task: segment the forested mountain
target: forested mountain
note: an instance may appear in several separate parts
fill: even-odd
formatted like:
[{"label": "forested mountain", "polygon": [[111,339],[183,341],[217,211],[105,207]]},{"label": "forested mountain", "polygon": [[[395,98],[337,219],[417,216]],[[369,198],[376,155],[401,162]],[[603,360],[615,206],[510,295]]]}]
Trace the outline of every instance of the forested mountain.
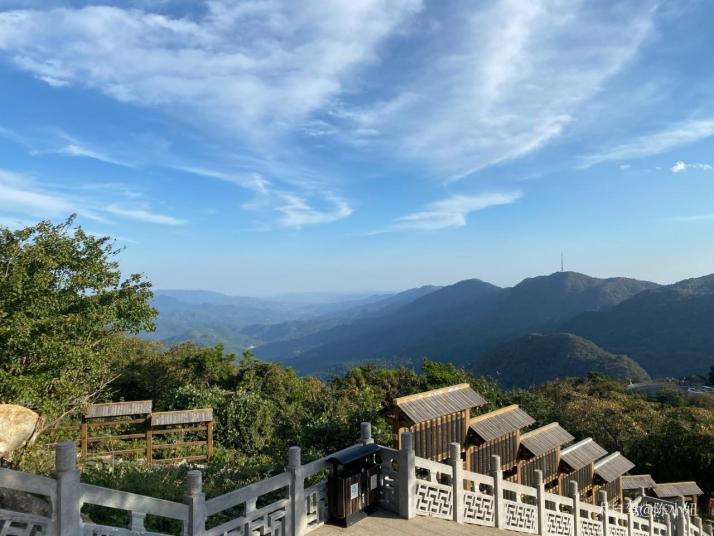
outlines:
[{"label": "forested mountain", "polygon": [[321,372],[328,364],[333,367],[366,359],[409,361],[425,356],[460,363],[472,361],[481,353],[496,344],[533,331],[545,331],[557,328],[561,323],[579,313],[608,308],[644,290],[657,287],[654,283],[622,278],[599,279],[572,272],[560,272],[549,275],[527,279],[512,288],[502,288],[477,280],[466,280],[431,293],[377,319],[370,319],[337,326],[296,339],[258,346],[256,353],[262,357],[285,361],[303,372]]},{"label": "forested mountain", "polygon": [[653,376],[677,376],[702,372],[714,363],[714,276],[686,280],[677,284],[641,293],[607,311],[593,312],[580,315],[563,324],[561,329],[587,338],[612,352],[628,354]]},{"label": "forested mountain", "polygon": [[597,372],[614,378],[636,382],[650,380],[649,376],[643,368],[626,355],[617,355],[607,351],[588,340],[568,333],[557,333],[547,334],[531,333],[498,346],[485,353],[470,367],[474,374],[497,378],[503,387],[525,387],[542,384],[552,379],[570,377],[582,377],[591,372]]}]

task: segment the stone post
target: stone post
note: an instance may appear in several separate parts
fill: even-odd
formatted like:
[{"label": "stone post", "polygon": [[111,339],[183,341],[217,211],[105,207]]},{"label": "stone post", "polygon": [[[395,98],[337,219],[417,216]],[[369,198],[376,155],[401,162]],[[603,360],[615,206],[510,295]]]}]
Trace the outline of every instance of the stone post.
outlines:
[{"label": "stone post", "polygon": [[674,536],[672,529],[672,525],[671,516],[669,512],[665,510],[664,517],[664,521],[666,528],[666,532],[667,536]]},{"label": "stone post", "polygon": [[633,511],[632,500],[628,498],[625,501],[625,506],[627,517],[627,532],[628,536],[633,536],[634,524],[633,515],[634,517]]},{"label": "stone post", "polygon": [[371,423],[367,422],[362,422],[360,428],[360,443],[364,445],[374,443],[374,440],[372,436],[372,432]]},{"label": "stone post", "polygon": [[703,527],[703,523],[701,517],[695,515],[693,519],[695,524],[697,527],[699,531],[700,536],[704,536]]},{"label": "stone post", "polygon": [[649,536],[654,536],[654,508],[652,504],[648,505],[647,506],[648,523],[649,529]]},{"label": "stone post", "polygon": [[602,516],[603,536],[609,536],[609,510],[608,499],[606,490],[599,490],[598,495],[598,500],[600,505],[602,509]]},{"label": "stone post", "polygon": [[[538,534],[545,536],[547,532],[547,518],[545,494],[545,486],[543,480],[543,470],[538,469],[534,471],[535,477],[537,504],[538,526]],[[607,534],[603,535],[607,536]]]},{"label": "stone post", "polygon": [[140,532],[145,531],[145,522],[146,514],[144,513],[131,511],[130,514],[130,520],[129,529],[133,531]]},{"label": "stone post", "polygon": [[398,454],[398,482],[399,516],[405,519],[412,519],[416,516],[415,507],[416,480],[415,455],[413,443],[413,435],[409,432],[403,432],[401,435],[401,443],[402,447]]},{"label": "stone post", "polygon": [[676,536],[688,536],[688,529],[686,521],[686,506],[685,502],[684,497],[680,496],[677,500],[677,509],[678,509],[676,521]]},{"label": "stone post", "polygon": [[205,495],[202,490],[202,473],[197,470],[192,470],[187,473],[187,477],[185,485],[185,494],[182,501],[189,506],[189,510],[187,532],[187,536],[205,536],[205,524],[207,516],[205,500]]},{"label": "stone post", "polygon": [[290,446],[288,454],[288,464],[287,469],[290,475],[290,501],[291,521],[289,525],[290,536],[300,536],[304,533],[306,526],[306,502],[304,488],[304,478],[301,461],[301,450],[299,446]]},{"label": "stone post", "polygon": [[503,499],[503,478],[501,468],[501,460],[499,455],[491,455],[490,474],[494,481],[493,491],[494,497],[495,527],[501,529],[505,528],[505,511]]},{"label": "stone post", "polygon": [[74,442],[69,441],[59,443],[56,448],[55,455],[55,476],[57,483],[57,491],[56,502],[53,506],[56,510],[56,534],[61,535],[70,535],[81,534],[80,505],[80,474],[76,467],[76,446]]},{"label": "stone post", "polygon": [[580,496],[578,486],[578,482],[571,480],[569,483],[569,495],[573,502],[573,536],[580,536],[581,531],[580,516]]},{"label": "stone post", "polygon": [[452,479],[452,504],[453,520],[458,523],[463,523],[463,501],[464,489],[463,466],[463,461],[461,458],[461,445],[457,442],[453,442],[449,444],[450,462],[453,474]]}]

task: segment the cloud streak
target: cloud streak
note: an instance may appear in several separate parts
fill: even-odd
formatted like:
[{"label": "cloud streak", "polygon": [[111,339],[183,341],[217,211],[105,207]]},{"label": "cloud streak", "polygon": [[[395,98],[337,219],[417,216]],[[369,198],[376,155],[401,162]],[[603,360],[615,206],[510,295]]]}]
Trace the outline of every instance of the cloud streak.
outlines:
[{"label": "cloud streak", "polygon": [[87,196],[86,189],[81,188],[70,191],[44,186],[28,175],[0,169],[0,211],[11,214],[20,214],[25,217],[42,218],[65,217],[74,212],[93,221],[104,223],[111,223],[110,216],[117,216],[123,219],[162,225],[186,225],[186,220],[152,211],[148,202],[135,200],[123,203],[108,203],[103,198]]},{"label": "cloud streak", "polygon": [[714,135],[714,118],[705,118],[682,121],[671,125],[661,130],[637,137],[627,143],[616,145],[599,152],[579,157],[579,168],[587,168],[597,164],[608,162],[643,158],[649,156],[665,153],[677,148],[706,139]]},{"label": "cloud streak", "polygon": [[392,225],[376,233],[399,231],[435,231],[462,227],[466,225],[468,214],[496,206],[514,203],[522,197],[522,192],[507,192],[505,193],[485,193],[477,195],[467,195],[457,194],[431,203],[422,211],[415,212],[395,219]]},{"label": "cloud streak", "polygon": [[691,170],[711,171],[714,169],[711,165],[707,164],[699,163],[686,163],[683,161],[678,161],[669,169],[674,173],[679,173]]}]

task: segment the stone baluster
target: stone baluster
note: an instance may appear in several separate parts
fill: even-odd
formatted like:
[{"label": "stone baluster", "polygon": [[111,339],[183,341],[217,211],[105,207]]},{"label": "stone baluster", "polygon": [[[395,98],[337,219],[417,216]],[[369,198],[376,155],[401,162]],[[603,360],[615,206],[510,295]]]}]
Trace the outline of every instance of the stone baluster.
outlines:
[{"label": "stone baluster", "polygon": [[301,536],[304,532],[307,525],[305,492],[304,487],[304,476],[301,461],[301,450],[299,446],[290,446],[288,454],[288,463],[287,470],[290,476],[290,503],[291,519],[289,525],[291,536]]},{"label": "stone baluster", "polygon": [[416,482],[415,463],[415,456],[412,433],[404,431],[401,435],[401,448],[398,454],[398,483],[399,513],[401,518],[408,519],[412,519],[416,516],[415,505]]},{"label": "stone baluster", "polygon": [[535,474],[537,501],[538,529],[538,534],[545,536],[547,532],[547,516],[545,500],[545,486],[543,480],[543,471],[539,469],[535,470]]},{"label": "stone baluster", "polygon": [[57,483],[56,510],[56,534],[61,535],[70,535],[81,534],[80,503],[80,475],[76,465],[76,446],[73,441],[59,443],[56,448],[55,455],[55,476]]},{"label": "stone baluster", "polygon": [[580,536],[581,531],[580,514],[580,497],[578,485],[576,481],[571,480],[569,483],[569,495],[573,502],[573,536]]},{"label": "stone baluster", "polygon": [[603,536],[609,536],[609,511],[608,498],[606,490],[599,490],[598,495],[598,500],[600,505],[602,509],[602,518]]},{"label": "stone baluster", "polygon": [[505,511],[503,497],[503,477],[501,467],[501,458],[497,455],[491,455],[490,475],[493,479],[494,483],[493,489],[494,497],[495,527],[501,529],[505,528]]},{"label": "stone baluster", "polygon": [[187,528],[187,536],[205,536],[205,524],[207,516],[205,500],[205,495],[202,490],[202,473],[197,470],[188,471],[183,502],[189,506],[189,512]]},{"label": "stone baluster", "polygon": [[452,496],[453,505],[452,503],[453,520],[458,523],[463,523],[463,515],[464,511],[463,506],[464,487],[463,468],[463,461],[461,458],[461,445],[457,441],[449,444],[450,462],[452,469],[452,487],[453,491]]}]

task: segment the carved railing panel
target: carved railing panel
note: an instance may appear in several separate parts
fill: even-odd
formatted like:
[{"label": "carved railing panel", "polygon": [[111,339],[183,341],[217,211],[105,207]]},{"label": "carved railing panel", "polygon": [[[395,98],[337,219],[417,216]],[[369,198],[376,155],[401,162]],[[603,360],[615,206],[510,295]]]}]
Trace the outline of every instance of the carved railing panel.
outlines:
[{"label": "carved railing panel", "polygon": [[15,536],[51,536],[54,534],[53,527],[53,520],[49,518],[0,509],[0,535]]},{"label": "carved railing panel", "polygon": [[307,525],[306,529],[308,532],[317,528],[326,522],[329,517],[328,509],[327,486],[327,481],[323,481],[305,490],[306,510],[306,521]]},{"label": "carved railing panel", "polygon": [[453,519],[453,487],[420,480],[418,479],[416,489],[416,498],[415,507],[417,515],[428,516],[449,519]]},{"label": "carved railing panel", "polygon": [[487,526],[495,526],[495,513],[494,500],[493,496],[478,492],[463,491],[463,519],[465,523],[475,524]]},{"label": "carved railing panel", "polygon": [[89,523],[83,524],[83,536],[171,536],[164,533],[160,533],[144,530],[134,530],[125,528],[97,525]]},{"label": "carved railing panel", "polygon": [[546,530],[547,536],[572,536],[573,532],[573,518],[571,514],[547,510],[546,513]]},{"label": "carved railing panel", "polygon": [[603,533],[602,522],[593,520],[580,518],[580,536],[603,536],[602,531]]},{"label": "carved railing panel", "polygon": [[537,510],[536,506],[511,500],[503,499],[505,518],[505,528],[511,530],[522,532],[537,533]]}]

